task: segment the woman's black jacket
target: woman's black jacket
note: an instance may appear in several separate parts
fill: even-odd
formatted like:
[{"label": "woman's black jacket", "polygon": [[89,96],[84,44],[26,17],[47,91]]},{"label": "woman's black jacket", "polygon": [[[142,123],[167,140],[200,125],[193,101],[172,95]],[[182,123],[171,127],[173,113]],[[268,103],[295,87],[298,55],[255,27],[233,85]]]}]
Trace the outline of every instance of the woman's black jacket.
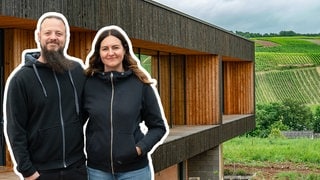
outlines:
[{"label": "woman's black jacket", "polygon": [[[88,78],[85,85],[84,96],[84,107],[89,116],[89,119],[86,130],[86,148],[88,160],[88,166],[92,168],[99,169],[108,172],[124,172],[139,169],[148,165],[148,160],[147,153],[151,151],[159,141],[163,138],[167,131],[166,124],[161,105],[160,100],[157,96],[156,90],[149,84],[144,84],[130,70],[122,73],[116,72],[98,73]],[[144,122],[148,130],[145,135],[140,127],[140,122]],[[136,146],[141,147],[143,155],[137,155]]]}]

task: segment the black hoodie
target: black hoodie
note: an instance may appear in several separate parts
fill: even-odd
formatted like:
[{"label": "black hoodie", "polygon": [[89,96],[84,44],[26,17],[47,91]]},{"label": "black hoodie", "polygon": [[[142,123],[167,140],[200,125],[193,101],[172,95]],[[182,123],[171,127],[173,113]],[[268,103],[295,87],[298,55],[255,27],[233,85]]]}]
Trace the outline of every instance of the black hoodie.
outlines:
[{"label": "black hoodie", "polygon": [[[124,72],[104,72],[98,73],[88,78],[85,85],[84,96],[84,110],[89,114],[89,118],[86,131],[86,147],[88,160],[87,163],[89,167],[108,172],[123,172],[135,170],[142,168],[148,165],[148,154],[160,140],[164,138],[167,131],[166,126],[165,118],[161,111],[161,103],[157,100],[156,91],[151,85],[145,84],[136,77],[131,70]],[[140,124],[143,121],[148,129],[146,135],[141,131]],[[138,156],[135,146],[141,147],[142,155]]]},{"label": "black hoodie", "polygon": [[74,60],[74,67],[63,73],[55,73],[46,65],[37,61],[39,53],[30,53],[25,56],[26,61],[24,65],[12,76],[11,80],[7,82],[9,85],[7,93],[6,109],[7,123],[7,133],[14,156],[17,163],[17,170],[25,177],[30,176],[38,170],[47,170],[65,168],[79,161],[85,161],[84,149],[83,122],[79,105],[81,103],[81,99],[85,78],[82,66]]}]

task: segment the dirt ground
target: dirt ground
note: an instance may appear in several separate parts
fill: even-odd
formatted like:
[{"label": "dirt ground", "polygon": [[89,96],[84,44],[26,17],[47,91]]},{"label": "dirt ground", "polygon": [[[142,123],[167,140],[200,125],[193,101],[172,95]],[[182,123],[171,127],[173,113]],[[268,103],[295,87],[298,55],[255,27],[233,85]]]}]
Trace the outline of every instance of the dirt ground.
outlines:
[{"label": "dirt ground", "polygon": [[313,169],[306,166],[307,165],[292,163],[271,163],[273,164],[268,164],[264,167],[252,167],[246,166],[239,164],[225,165],[224,167],[225,171],[226,169],[230,172],[240,172],[238,171],[249,173],[247,174],[253,175],[253,179],[266,179],[266,180],[270,179],[274,179],[275,175],[282,172],[297,172],[300,174],[315,174],[320,175],[320,169]]},{"label": "dirt ground", "polygon": [[[255,44],[256,43],[262,46],[267,47],[273,47],[279,45],[276,43],[274,43],[270,41],[259,40],[255,40]],[[308,40],[307,38],[307,41],[309,41],[318,45],[320,45],[320,39],[310,39]]]},{"label": "dirt ground", "polygon": [[274,43],[270,41],[256,40],[255,39],[255,43],[260,44],[262,46],[267,47],[271,47],[279,45],[276,43]]}]

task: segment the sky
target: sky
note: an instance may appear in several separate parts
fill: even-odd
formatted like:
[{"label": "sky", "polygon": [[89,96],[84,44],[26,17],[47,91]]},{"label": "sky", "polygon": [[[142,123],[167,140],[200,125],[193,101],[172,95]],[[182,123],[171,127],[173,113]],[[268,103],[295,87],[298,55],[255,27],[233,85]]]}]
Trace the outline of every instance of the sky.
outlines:
[{"label": "sky", "polygon": [[159,3],[181,12],[229,31],[238,31],[263,34],[268,33],[278,33],[281,31],[293,31],[297,33],[307,34],[316,33],[320,33],[320,0],[153,0]]}]

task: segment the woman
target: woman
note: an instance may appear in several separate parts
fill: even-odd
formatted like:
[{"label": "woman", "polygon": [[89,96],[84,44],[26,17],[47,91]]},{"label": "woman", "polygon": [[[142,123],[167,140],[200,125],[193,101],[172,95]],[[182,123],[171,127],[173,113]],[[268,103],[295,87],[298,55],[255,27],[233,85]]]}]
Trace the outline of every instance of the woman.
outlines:
[{"label": "woman", "polygon": [[[92,44],[92,49],[87,58],[86,63],[88,67],[85,72],[88,78],[85,85],[84,98],[84,108],[89,117],[89,119],[86,130],[86,148],[88,159],[88,171],[89,179],[93,180],[110,179],[127,179],[146,180],[153,179],[153,171],[149,164],[148,156],[164,138],[167,133],[167,126],[160,100],[150,75],[141,67],[133,52],[131,43],[125,32],[120,28],[116,26],[109,26],[99,30]],[[142,133],[140,125],[143,121],[149,130],[145,133]]]}]

